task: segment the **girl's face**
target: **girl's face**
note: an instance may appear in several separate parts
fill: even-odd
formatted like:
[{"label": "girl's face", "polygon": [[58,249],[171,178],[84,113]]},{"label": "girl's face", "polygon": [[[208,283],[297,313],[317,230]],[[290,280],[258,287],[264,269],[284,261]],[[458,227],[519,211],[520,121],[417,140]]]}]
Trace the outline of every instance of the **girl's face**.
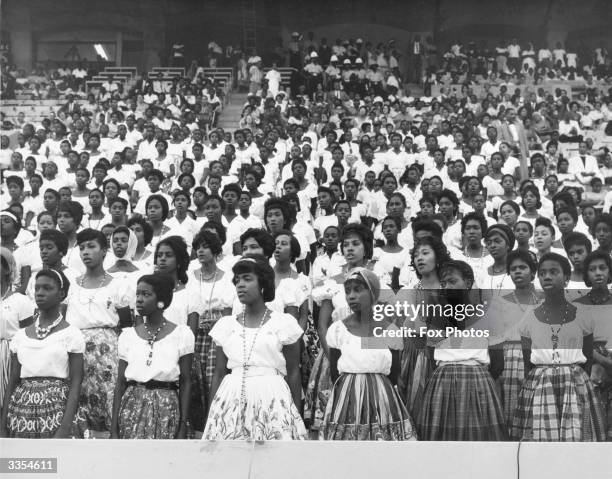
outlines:
[{"label": "girl's face", "polygon": [[554,194],[558,189],[558,182],[556,178],[552,177],[551,177],[546,180],[546,181],[545,185],[546,189],[549,193]]},{"label": "girl's face", "polygon": [[414,254],[414,262],[417,272],[422,276],[429,273],[433,272],[436,268],[436,263],[437,261],[435,252],[433,248],[429,245],[420,245],[417,249]]},{"label": "girl's face", "polygon": [[290,242],[291,238],[287,235],[279,235],[275,240],[275,247],[274,256],[277,261],[281,262],[290,261],[291,259],[291,247]]},{"label": "girl's face", "polygon": [[421,202],[421,212],[422,216],[428,217],[433,215],[435,212],[435,206],[431,203],[427,202],[423,202],[422,204]]},{"label": "girl's face", "polygon": [[440,279],[440,284],[441,288],[448,290],[467,290],[471,288],[471,285],[466,280],[460,272],[454,269],[447,269],[444,273]]},{"label": "girl's face", "polygon": [[137,286],[136,293],[136,309],[139,315],[143,316],[143,317],[151,314],[158,310],[157,304],[158,302],[157,297],[154,290],[152,286],[144,282],[139,282]]},{"label": "girl's face", "polygon": [[594,208],[590,207],[584,207],[582,211],[582,217],[585,224],[590,227],[595,219],[596,215]]},{"label": "girl's face", "polygon": [[39,248],[41,260],[43,265],[47,266],[54,265],[61,261],[64,255],[60,252],[55,242],[48,240],[41,240],[39,243]]},{"label": "girl's face", "polygon": [[114,255],[118,258],[123,258],[127,251],[129,236],[126,232],[121,231],[112,235],[112,247]]},{"label": "girl's face", "polygon": [[262,294],[257,276],[253,273],[242,273],[244,274],[235,275],[233,281],[236,288],[237,297],[242,304],[251,304],[261,298]]},{"label": "girl's face", "polygon": [[96,240],[92,240],[78,244],[80,257],[87,269],[93,269],[102,263],[106,255],[106,249],[102,248],[100,244]]},{"label": "girl's face", "polygon": [[515,187],[515,183],[512,177],[505,177],[502,181],[502,187],[506,193],[508,193],[513,191]]},{"label": "girl's face", "polygon": [[205,243],[201,243],[196,251],[197,258],[201,265],[202,264],[209,263],[214,260],[214,256],[209,246]]},{"label": "girl's face", "polygon": [[361,311],[366,311],[372,307],[372,297],[368,288],[362,281],[352,280],[348,280],[344,286],[346,301],[353,312],[358,313]]},{"label": "girl's face", "polygon": [[600,222],[596,224],[595,231],[595,237],[599,244],[600,248],[609,248],[612,243],[612,231],[606,223]]},{"label": "girl's face", "polygon": [[533,192],[529,191],[525,193],[524,192],[523,198],[524,208],[527,209],[535,209],[537,206],[537,198]]},{"label": "girl's face", "polygon": [[327,250],[333,252],[337,251],[339,240],[339,231],[335,228],[327,228],[324,233],[323,238],[324,243]]},{"label": "girl's face", "polygon": [[341,224],[345,224],[349,221],[351,214],[351,208],[348,204],[344,203],[340,203],[336,208],[335,214]]},{"label": "girl's face", "polygon": [[247,257],[255,255],[264,255],[263,248],[257,242],[254,238],[247,238],[244,242],[242,246],[242,252],[243,256]]},{"label": "girl's face", "polygon": [[510,277],[514,284],[518,288],[524,288],[530,284],[534,279],[534,275],[531,271],[529,265],[521,259],[515,259],[509,266],[509,271]]},{"label": "girl's face", "polygon": [[494,259],[503,258],[508,252],[508,246],[504,237],[495,233],[491,233],[485,240],[485,245],[489,253]]},{"label": "girl's face", "polygon": [[187,211],[188,207],[188,200],[185,196],[181,195],[178,195],[174,200],[174,205],[175,211],[180,213],[184,213]]},{"label": "girl's face", "polygon": [[557,217],[557,224],[562,234],[565,235],[573,231],[575,227],[575,223],[571,215],[566,212],[562,212]]},{"label": "girl's face", "polygon": [[538,270],[538,277],[541,285],[544,291],[547,292],[558,290],[563,290],[568,280],[568,279],[564,274],[561,265],[556,261],[552,260],[548,260],[541,263]]},{"label": "girl's face", "polygon": [[36,304],[39,310],[44,311],[59,305],[64,298],[64,294],[60,289],[58,282],[46,276],[38,277],[35,282],[34,292]]},{"label": "girl's face", "polygon": [[360,237],[356,235],[350,235],[343,240],[342,247],[343,254],[346,260],[350,265],[358,264],[364,259],[365,255],[365,248],[363,243]]},{"label": "girl's face", "polygon": [[594,288],[599,288],[603,289],[607,288],[607,286],[610,276],[610,271],[606,263],[603,259],[593,259],[589,264],[587,271],[587,276],[593,287]]},{"label": "girl's face", "polygon": [[136,235],[138,247],[140,247],[144,246],[144,231],[143,227],[139,224],[135,224],[131,225],[130,228],[135,235]]},{"label": "girl's face", "polygon": [[394,196],[389,199],[387,203],[387,214],[390,216],[399,217],[403,219],[405,208],[400,198],[401,197]]},{"label": "girl's face", "polygon": [[155,262],[157,272],[168,274],[172,274],[176,272],[178,265],[176,256],[173,250],[170,246],[166,244],[162,244],[158,249]]},{"label": "girl's face", "polygon": [[513,227],[516,223],[518,216],[515,210],[509,205],[505,205],[505,206],[501,208],[500,213],[502,219],[507,226]]},{"label": "girl's face", "polygon": [[440,213],[444,214],[445,216],[450,218],[454,216],[454,206],[451,200],[447,198],[443,197],[439,199],[438,205]]},{"label": "girl's face", "polygon": [[75,223],[74,219],[69,213],[64,211],[60,211],[57,216],[57,225],[59,230],[63,233],[67,235],[72,233],[76,230],[77,226]]},{"label": "girl's face", "polygon": [[382,233],[385,238],[387,242],[396,240],[399,232],[395,221],[391,220],[385,220],[382,225]]},{"label": "girl's face", "polygon": [[150,221],[162,221],[163,211],[162,206],[160,202],[156,200],[149,201],[146,211],[147,219]]},{"label": "girl's face", "polygon": [[104,188],[104,193],[108,201],[109,200],[114,199],[118,197],[119,193],[119,191],[117,187],[113,182],[108,182]]},{"label": "girl's face", "polygon": [[51,216],[47,214],[43,215],[42,215],[38,221],[37,228],[38,226],[38,231],[43,232],[41,231],[55,229],[56,225],[56,224]]},{"label": "girl's face", "polygon": [[581,271],[583,263],[586,258],[588,254],[587,249],[584,245],[580,244],[573,244],[567,251],[568,258],[574,269]]},{"label": "girl's face", "polygon": [[481,243],[483,233],[481,227],[480,222],[475,220],[468,220],[465,225],[464,232],[465,239],[468,243],[473,245],[477,245]]},{"label": "girl's face", "polygon": [[548,249],[552,246],[553,240],[552,234],[548,227],[544,226],[537,226],[534,231],[534,244],[536,248],[540,251],[544,251]]}]

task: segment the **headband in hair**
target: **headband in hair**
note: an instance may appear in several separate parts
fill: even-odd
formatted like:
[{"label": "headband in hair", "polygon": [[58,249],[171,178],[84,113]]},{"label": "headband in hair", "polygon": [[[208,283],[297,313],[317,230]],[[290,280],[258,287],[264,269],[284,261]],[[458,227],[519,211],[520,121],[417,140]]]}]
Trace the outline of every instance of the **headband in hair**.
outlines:
[{"label": "headband in hair", "polygon": [[[41,272],[44,271],[48,271],[54,273],[57,278],[58,278],[60,285],[60,289],[64,289],[64,282],[60,273],[57,271],[53,269],[49,269],[47,270],[41,270]],[[37,275],[37,279],[40,273],[40,271]]]},{"label": "headband in hair", "polygon": [[12,213],[8,211],[1,211],[0,213],[0,217],[3,216],[9,217],[10,218],[17,223],[19,223],[19,221],[16,216]]},{"label": "headband in hair", "polygon": [[370,293],[373,302],[379,301],[380,293],[380,282],[377,276],[371,271],[365,268],[360,267],[352,270],[347,277],[346,280],[360,280],[364,282]]}]

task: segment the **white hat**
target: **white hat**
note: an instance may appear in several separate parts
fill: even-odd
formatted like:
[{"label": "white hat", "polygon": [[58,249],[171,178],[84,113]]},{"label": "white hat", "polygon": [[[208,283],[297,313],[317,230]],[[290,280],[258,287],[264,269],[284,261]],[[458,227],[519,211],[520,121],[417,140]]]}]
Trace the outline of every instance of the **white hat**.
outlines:
[{"label": "white hat", "polygon": [[363,43],[363,40],[360,38],[359,37],[356,41],[356,43]]},{"label": "white hat", "polygon": [[352,62],[348,59],[345,59],[343,62],[344,65],[350,65],[351,63]]},{"label": "white hat", "polygon": [[373,103],[377,103],[378,102],[383,103],[383,101],[382,97],[378,96],[376,96],[375,98],[374,96]]},{"label": "white hat", "polygon": [[332,55],[330,59],[330,62],[335,62],[333,61],[337,62],[338,61],[338,57],[336,55]]},{"label": "white hat", "polygon": [[398,99],[393,95],[389,95],[388,98],[388,100],[392,103],[396,101]]},{"label": "white hat", "polygon": [[355,64],[363,64],[363,60],[362,59],[358,57],[357,59],[356,57]]},{"label": "white hat", "polygon": [[310,55],[311,58],[317,58],[319,57],[317,53],[318,52],[313,51]]}]

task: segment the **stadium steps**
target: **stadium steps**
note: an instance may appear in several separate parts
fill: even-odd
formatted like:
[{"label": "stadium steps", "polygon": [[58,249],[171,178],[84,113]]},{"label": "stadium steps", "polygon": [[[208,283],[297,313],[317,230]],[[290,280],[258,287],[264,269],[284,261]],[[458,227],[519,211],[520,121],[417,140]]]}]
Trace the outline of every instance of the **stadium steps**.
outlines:
[{"label": "stadium steps", "polygon": [[230,101],[223,109],[217,122],[217,126],[222,128],[226,131],[233,133],[238,127],[238,126],[244,106],[247,101],[247,93],[241,93],[233,92]]}]

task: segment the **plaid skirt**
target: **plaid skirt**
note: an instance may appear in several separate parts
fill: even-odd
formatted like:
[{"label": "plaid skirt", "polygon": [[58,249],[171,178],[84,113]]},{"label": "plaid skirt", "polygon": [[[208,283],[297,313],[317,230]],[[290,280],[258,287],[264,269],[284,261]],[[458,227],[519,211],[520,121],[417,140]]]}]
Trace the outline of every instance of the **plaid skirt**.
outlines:
[{"label": "plaid skirt", "polygon": [[108,328],[91,328],[82,330],[86,345],[84,356],[85,373],[81,391],[80,404],[86,409],[89,426],[96,431],[110,431],[112,415],[112,406],[114,395],[114,390],[117,378],[118,362],[118,336],[114,329]]},{"label": "plaid skirt", "polygon": [[436,369],[428,383],[423,398],[423,404],[417,419],[417,429],[420,440],[439,441],[499,441],[507,439],[507,432],[502,405],[497,393],[495,383],[486,367],[479,365],[444,364]]},{"label": "plaid skirt", "polygon": [[544,365],[535,367],[525,379],[512,425],[511,436],[513,440],[538,441],[604,441],[606,437],[603,408],[592,383],[585,371],[578,365]]},{"label": "plaid skirt", "polygon": [[[69,391],[69,384],[67,380],[56,378],[41,378],[23,378],[15,389],[9,401],[7,423],[10,437],[17,438],[52,438],[61,425],[65,410]],[[89,436],[85,414],[80,407],[76,412],[69,435],[74,438],[81,438]]]},{"label": "plaid skirt", "polygon": [[4,404],[4,398],[7,385],[10,377],[11,361],[11,355],[9,347],[10,343],[9,339],[0,339],[0,412]]},{"label": "plaid skirt", "polygon": [[328,440],[384,440],[393,441],[416,440],[416,433],[411,419],[396,390],[387,376],[380,374],[364,373],[360,374],[342,374],[336,382],[327,406],[323,422],[321,426],[319,439]]},{"label": "plaid skirt", "polygon": [[504,361],[504,368],[497,381],[499,388],[501,401],[502,401],[506,423],[510,428],[516,409],[519,395],[521,391],[524,379],[524,365],[521,344],[513,342],[503,343]]},{"label": "plaid skirt", "polygon": [[318,354],[314,362],[310,376],[306,393],[304,411],[304,421],[310,432],[311,438],[317,439],[320,427],[323,421],[328,401],[332,391],[333,385],[330,374],[330,363],[322,348]]},{"label": "plaid skirt", "polygon": [[222,310],[212,310],[209,318],[208,310],[200,317],[195,337],[195,345],[194,358],[192,364],[192,380],[190,414],[191,424],[192,428],[198,431],[203,431],[210,403],[210,390],[215,369],[216,363],[216,347],[209,333],[216,321],[222,317]]},{"label": "plaid skirt", "polygon": [[119,437],[123,439],[174,439],[179,427],[180,419],[179,396],[177,390],[165,389],[148,389],[142,385],[129,385],[122,398],[119,413]]},{"label": "plaid skirt", "polygon": [[398,379],[398,391],[409,413],[412,417],[416,417],[421,408],[423,397],[427,383],[433,372],[433,359],[430,352],[425,348],[417,348],[412,340],[406,339],[404,342],[404,348],[401,353],[400,362],[400,373]]}]

